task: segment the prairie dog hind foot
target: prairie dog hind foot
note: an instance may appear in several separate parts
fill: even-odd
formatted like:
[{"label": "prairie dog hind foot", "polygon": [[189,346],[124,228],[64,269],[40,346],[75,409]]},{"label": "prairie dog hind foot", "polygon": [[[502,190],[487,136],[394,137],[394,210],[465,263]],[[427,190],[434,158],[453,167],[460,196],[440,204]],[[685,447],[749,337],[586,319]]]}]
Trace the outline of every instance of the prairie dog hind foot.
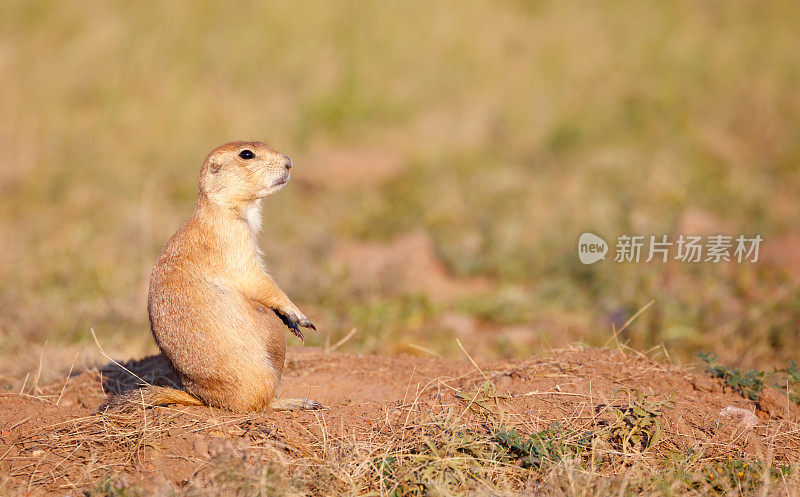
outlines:
[{"label": "prairie dog hind foot", "polygon": [[322,409],[323,405],[316,401],[305,398],[287,398],[285,399],[274,399],[270,404],[270,409],[277,411],[286,411],[298,409],[299,410],[315,410]]}]

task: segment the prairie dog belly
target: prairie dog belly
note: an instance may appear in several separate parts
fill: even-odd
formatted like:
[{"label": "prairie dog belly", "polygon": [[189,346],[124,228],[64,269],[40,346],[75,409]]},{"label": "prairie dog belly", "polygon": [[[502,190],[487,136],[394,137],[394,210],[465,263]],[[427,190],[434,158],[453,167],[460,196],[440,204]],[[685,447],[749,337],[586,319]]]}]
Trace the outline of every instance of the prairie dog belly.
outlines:
[{"label": "prairie dog belly", "polygon": [[[223,385],[274,383],[280,378],[285,352],[285,336],[281,327],[283,323],[268,309],[261,313],[237,291],[222,284],[195,280],[189,289],[184,279],[179,288],[164,288],[158,301],[151,302],[151,316],[154,337],[161,350],[176,370],[186,386],[190,389],[190,384]],[[275,347],[275,331],[281,334],[281,346]]]}]

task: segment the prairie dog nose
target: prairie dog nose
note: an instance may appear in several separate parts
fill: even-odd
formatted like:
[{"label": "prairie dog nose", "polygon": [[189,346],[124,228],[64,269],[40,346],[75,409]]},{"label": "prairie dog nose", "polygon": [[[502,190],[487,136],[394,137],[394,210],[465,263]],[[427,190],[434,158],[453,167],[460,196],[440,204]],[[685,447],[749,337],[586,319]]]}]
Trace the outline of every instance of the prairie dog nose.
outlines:
[{"label": "prairie dog nose", "polygon": [[287,170],[290,170],[293,164],[291,158],[284,154],[282,154],[282,156],[284,160],[284,165]]}]

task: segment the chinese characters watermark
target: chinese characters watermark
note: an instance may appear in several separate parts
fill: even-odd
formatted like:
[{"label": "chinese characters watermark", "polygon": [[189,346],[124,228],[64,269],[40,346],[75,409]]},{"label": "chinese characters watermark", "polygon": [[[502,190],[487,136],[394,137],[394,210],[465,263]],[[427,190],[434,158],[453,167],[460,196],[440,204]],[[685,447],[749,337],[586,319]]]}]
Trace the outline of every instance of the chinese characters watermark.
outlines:
[{"label": "chinese characters watermark", "polygon": [[[685,263],[697,263],[744,262],[755,263],[758,259],[760,246],[763,239],[759,234],[750,236],[744,235],[735,236],[718,234],[705,236],[679,234],[676,239],[670,239],[669,235],[622,235],[618,237],[614,249],[614,261],[634,263],[655,261],[665,263],[670,260],[674,260]],[[604,259],[610,247],[601,237],[591,233],[583,233],[578,242],[578,253],[580,261],[585,264],[591,264]]]}]

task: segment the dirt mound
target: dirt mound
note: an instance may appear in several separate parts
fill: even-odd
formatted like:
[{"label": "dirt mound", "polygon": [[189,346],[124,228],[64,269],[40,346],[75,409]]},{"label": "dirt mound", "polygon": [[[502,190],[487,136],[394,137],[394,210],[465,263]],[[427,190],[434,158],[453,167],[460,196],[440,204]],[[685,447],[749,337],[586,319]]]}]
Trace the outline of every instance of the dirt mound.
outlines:
[{"label": "dirt mound", "polygon": [[397,237],[386,242],[357,242],[353,241],[341,243],[337,246],[331,258],[335,272],[347,274],[348,291],[358,294],[371,294],[378,293],[382,295],[425,293],[434,301],[448,301],[456,297],[487,290],[491,288],[487,280],[480,278],[454,278],[436,253],[433,240],[429,234],[418,230]]},{"label": "dirt mound", "polygon": [[[96,413],[106,391],[117,392],[135,387],[139,380],[114,365],[73,375],[68,381],[46,387],[40,396],[12,393],[0,394],[0,490],[64,494],[85,489],[103,494],[103,485],[143,485],[149,493],[177,491],[188,494],[235,480],[282,482],[283,492],[307,494],[401,490],[413,494],[415,478],[427,478],[444,486],[491,479],[503,470],[501,489],[516,491],[542,484],[534,470],[556,455],[535,452],[529,442],[517,443],[520,436],[549,434],[549,448],[557,438],[570,454],[604,454],[603,458],[632,458],[655,467],[669,454],[695,454],[697,463],[738,460],[795,463],[800,459],[800,428],[796,406],[781,401],[779,392],[772,392],[760,407],[712,379],[653,361],[641,355],[605,350],[579,349],[560,351],[545,359],[481,364],[409,357],[360,356],[290,348],[280,395],[303,395],[323,402],[326,410],[239,415],[208,408],[188,407],[159,407],[123,413]],[[175,378],[159,356],[126,363],[125,368],[149,383],[174,384]],[[755,414],[755,427],[720,413],[731,406]],[[613,476],[631,465],[616,463],[608,470]],[[453,470],[453,460],[468,465]],[[443,460],[450,461],[445,469],[437,465]],[[401,466],[406,459],[416,466]],[[456,456],[444,457],[450,449]]]}]

